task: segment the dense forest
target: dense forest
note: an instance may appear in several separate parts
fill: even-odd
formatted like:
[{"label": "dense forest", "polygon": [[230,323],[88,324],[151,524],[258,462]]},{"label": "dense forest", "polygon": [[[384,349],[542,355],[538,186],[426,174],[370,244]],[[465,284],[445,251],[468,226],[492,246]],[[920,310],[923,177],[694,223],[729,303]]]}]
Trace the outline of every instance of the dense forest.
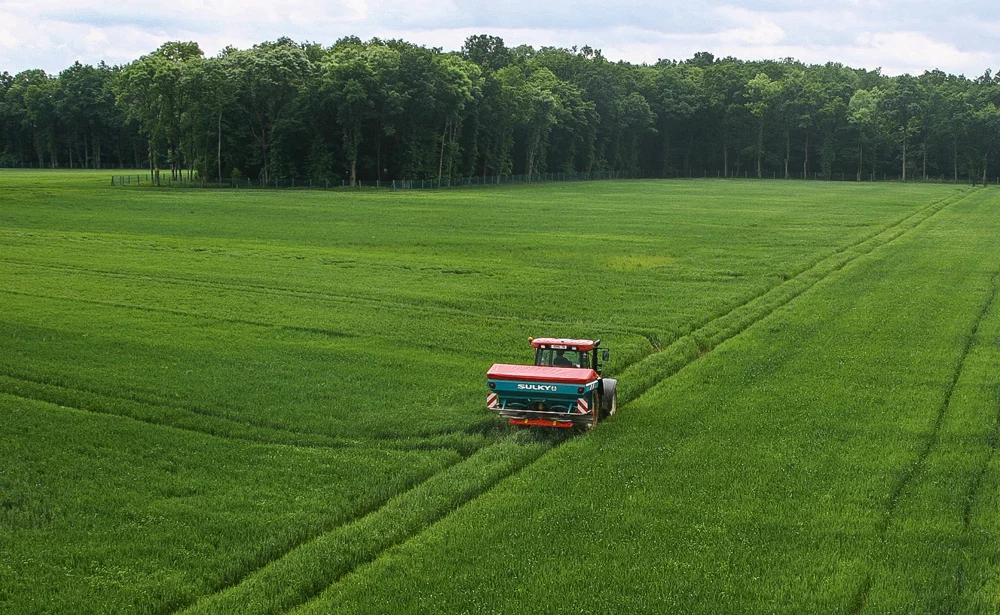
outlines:
[{"label": "dense forest", "polygon": [[651,177],[678,175],[883,178],[982,181],[1000,175],[1000,75],[972,79],[936,71],[892,77],[835,63],[808,66],[795,60],[745,61],[699,53],[687,61],[662,60],[654,65],[611,62],[593,48],[507,47],[499,37],[471,36],[460,51],[448,52],[395,40],[343,38],[330,47],[282,39],[245,49],[228,48],[208,58],[195,42],[171,42],[125,66],[75,64],[55,76],[39,70],[0,74],[0,166],[63,168],[147,167],[156,175],[205,181],[307,177],[356,181],[604,171]]}]

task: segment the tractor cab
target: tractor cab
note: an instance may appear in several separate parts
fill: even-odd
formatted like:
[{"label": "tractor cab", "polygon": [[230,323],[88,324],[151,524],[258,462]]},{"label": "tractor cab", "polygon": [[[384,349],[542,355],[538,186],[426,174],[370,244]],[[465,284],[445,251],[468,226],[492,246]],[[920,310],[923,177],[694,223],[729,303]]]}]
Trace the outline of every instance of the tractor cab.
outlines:
[{"label": "tractor cab", "polygon": [[600,374],[602,370],[602,363],[608,361],[610,352],[606,349],[599,350],[600,340],[592,340],[553,338],[531,338],[531,344],[535,351],[535,366],[592,369]]}]

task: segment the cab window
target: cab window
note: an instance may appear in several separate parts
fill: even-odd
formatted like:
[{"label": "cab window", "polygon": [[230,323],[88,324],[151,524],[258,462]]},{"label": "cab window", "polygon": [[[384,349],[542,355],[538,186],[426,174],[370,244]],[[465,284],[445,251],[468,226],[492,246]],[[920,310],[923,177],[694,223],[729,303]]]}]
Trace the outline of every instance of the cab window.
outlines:
[{"label": "cab window", "polygon": [[589,356],[584,352],[573,350],[545,349],[538,349],[536,357],[536,365],[542,366],[561,367],[589,368]]}]

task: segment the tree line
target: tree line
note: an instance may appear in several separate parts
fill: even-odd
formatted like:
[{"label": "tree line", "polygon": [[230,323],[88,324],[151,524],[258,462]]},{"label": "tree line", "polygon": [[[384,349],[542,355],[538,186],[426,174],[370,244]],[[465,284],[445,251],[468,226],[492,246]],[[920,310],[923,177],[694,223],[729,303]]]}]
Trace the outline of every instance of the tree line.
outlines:
[{"label": "tree line", "polygon": [[479,35],[468,38],[460,51],[449,52],[396,40],[344,38],[329,47],[282,38],[246,49],[228,48],[208,58],[195,42],[170,42],[124,66],[75,64],[54,76],[39,70],[0,74],[0,166],[63,168],[148,167],[155,176],[203,180],[303,178],[355,180],[423,179],[544,173],[612,171],[637,176],[710,173],[721,176],[831,177],[971,180],[984,182],[1000,173],[1000,75],[970,79],[936,70],[917,75],[889,76],[836,63],[809,66],[793,59],[748,61],[701,52],[684,61],[662,60],[653,65],[611,61],[593,48],[507,47],[499,37]]}]

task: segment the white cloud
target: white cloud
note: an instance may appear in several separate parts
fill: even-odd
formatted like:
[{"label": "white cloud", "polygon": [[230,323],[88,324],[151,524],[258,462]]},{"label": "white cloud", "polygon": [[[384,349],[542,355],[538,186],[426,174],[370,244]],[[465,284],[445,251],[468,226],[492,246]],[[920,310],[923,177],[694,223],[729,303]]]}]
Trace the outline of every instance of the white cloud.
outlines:
[{"label": "white cloud", "polygon": [[106,44],[108,41],[108,33],[104,30],[92,27],[91,26],[83,40],[90,46],[97,46]]},{"label": "white cloud", "polygon": [[[770,0],[750,4],[744,0],[709,0],[695,4],[675,1],[631,0],[615,3],[596,0],[401,0],[336,0],[322,3],[311,0],[175,0],[168,10],[138,11],[91,0],[0,0],[0,70],[16,71],[37,67],[56,73],[75,61],[126,63],[170,40],[195,40],[211,55],[228,45],[243,47],[282,36],[329,45],[342,36],[400,38],[425,45],[457,50],[469,34],[488,33],[503,37],[509,45],[589,46],[602,49],[608,58],[651,63],[661,58],[684,59],[699,51],[750,59],[794,57],[811,64],[832,61],[863,68],[881,67],[890,74],[938,68],[977,76],[989,67],[1000,68],[1000,6],[956,7],[956,17],[941,16],[937,5],[887,0],[855,0],[813,9],[807,4]],[[971,9],[977,20],[962,19]],[[955,0],[975,4],[982,0]]]},{"label": "white cloud", "polygon": [[986,67],[993,59],[988,52],[962,52],[953,45],[933,40],[923,33],[917,32],[863,32],[857,36],[855,43],[851,48],[854,53],[880,58],[885,64],[886,70],[895,73],[904,72],[919,73],[928,68],[939,68],[947,72],[961,72],[967,67],[978,65]]},{"label": "white cloud", "polygon": [[13,18],[7,13],[0,13],[0,49],[6,49],[15,51],[21,46],[21,40],[13,34]]},{"label": "white cloud", "polygon": [[736,27],[720,31],[715,37],[724,42],[728,41],[752,45],[775,45],[786,37],[785,31],[766,14],[738,7],[728,6],[718,7],[714,12],[719,17],[727,20]]}]

